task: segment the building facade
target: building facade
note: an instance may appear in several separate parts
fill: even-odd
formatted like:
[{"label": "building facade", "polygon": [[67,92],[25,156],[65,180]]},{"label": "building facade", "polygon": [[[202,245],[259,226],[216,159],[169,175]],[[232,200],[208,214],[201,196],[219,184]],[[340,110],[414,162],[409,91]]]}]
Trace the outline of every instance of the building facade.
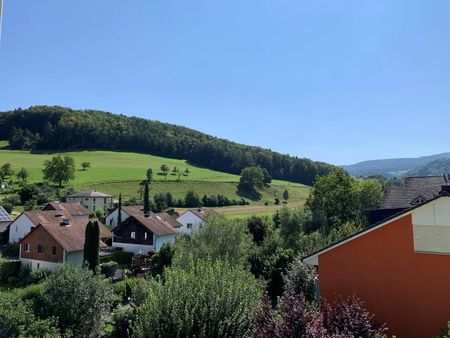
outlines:
[{"label": "building facade", "polygon": [[375,314],[375,318],[380,322],[386,322],[389,329],[389,334],[400,338],[407,337],[425,338],[438,336],[441,328],[445,327],[450,319],[450,287],[450,201],[447,191],[443,194],[366,229],[344,240],[323,249],[303,259],[305,263],[317,266],[320,283],[320,297],[331,301],[340,295],[345,297],[355,295],[364,301],[368,310]]},{"label": "building facade", "polygon": [[107,213],[114,208],[114,203],[113,198],[114,196],[93,190],[88,191],[78,192],[67,196],[67,202],[72,203],[80,203],[87,209],[91,212],[95,212],[98,209],[100,209]]}]

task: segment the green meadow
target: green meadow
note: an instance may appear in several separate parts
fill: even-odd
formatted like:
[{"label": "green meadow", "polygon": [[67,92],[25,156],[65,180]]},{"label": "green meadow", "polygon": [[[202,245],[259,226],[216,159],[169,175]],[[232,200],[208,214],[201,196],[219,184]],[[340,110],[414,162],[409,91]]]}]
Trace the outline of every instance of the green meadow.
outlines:
[{"label": "green meadow", "polygon": [[[0,166],[6,163],[10,163],[16,172],[23,167],[27,169],[30,175],[28,182],[38,182],[42,180],[42,170],[44,161],[56,155],[68,155],[74,158],[77,169],[74,180],[69,182],[67,186],[72,186],[77,190],[94,189],[116,195],[122,193],[124,199],[140,196],[141,187],[140,183],[144,180],[148,168],[153,168],[154,181],[151,185],[152,194],[159,192],[171,192],[175,198],[183,198],[187,190],[193,190],[200,195],[215,195],[219,193],[231,199],[240,199],[236,192],[239,176],[194,166],[185,161],[143,154],[124,152],[102,151],[80,151],[57,153],[31,153],[27,151],[6,150],[7,142],[0,142]],[[278,196],[280,200],[284,189],[288,190],[290,196],[289,205],[302,205],[309,192],[309,187],[301,184],[278,180],[274,180],[271,186],[261,191],[262,197],[260,201],[250,201],[250,206],[230,208],[218,208],[226,214],[234,215],[265,214],[273,212],[278,206],[273,205],[274,197]],[[187,167],[190,171],[187,176],[181,175],[181,181],[177,181],[179,176],[169,172],[166,178],[159,173],[161,164],[169,165],[171,171],[175,166],[183,172]],[[84,160],[91,163],[91,167],[86,170],[81,169],[81,164]]]}]

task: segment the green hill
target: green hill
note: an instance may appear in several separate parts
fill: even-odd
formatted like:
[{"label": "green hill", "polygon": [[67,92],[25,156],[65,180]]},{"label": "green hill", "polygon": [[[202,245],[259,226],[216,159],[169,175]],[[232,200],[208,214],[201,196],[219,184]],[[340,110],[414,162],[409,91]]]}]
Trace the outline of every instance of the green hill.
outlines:
[{"label": "green hill", "polygon": [[232,174],[239,174],[244,167],[257,166],[267,169],[273,178],[311,185],[317,175],[325,175],[336,167],[328,164],[282,154],[264,148],[244,145],[215,137],[188,128],[146,119],[90,110],[74,110],[62,107],[36,106],[25,109],[18,109],[7,112],[0,112],[0,139],[9,140],[11,149],[22,150],[50,150],[54,151],[79,150],[106,150],[134,152],[187,160],[194,165]]},{"label": "green hill", "polygon": [[[10,163],[16,172],[23,166],[30,172],[29,183],[42,181],[42,170],[44,161],[56,155],[69,155],[74,158],[77,168],[75,180],[70,182],[67,186],[73,186],[76,190],[93,189],[117,195],[122,192],[124,199],[140,196],[140,182],[145,179],[146,170],[152,167],[155,180],[151,186],[152,196],[158,192],[171,192],[176,199],[183,198],[187,190],[195,190],[201,197],[205,194],[210,195],[222,194],[230,199],[241,199],[237,192],[238,175],[231,174],[199,167],[189,164],[185,160],[173,159],[143,154],[127,152],[99,151],[77,151],[57,153],[33,153],[29,151],[12,150],[6,149],[8,143],[4,141],[0,143],[0,165]],[[309,187],[302,184],[279,180],[274,180],[271,186],[261,191],[262,197],[260,201],[248,201],[251,205],[241,207],[221,208],[221,212],[237,215],[246,215],[252,213],[262,213],[273,212],[278,206],[273,206],[274,194],[280,197],[286,188],[289,192],[291,205],[302,205],[309,192]],[[190,173],[186,176],[181,176],[181,181],[177,182],[178,176],[170,173],[166,178],[158,174],[161,164],[166,164],[172,169],[176,167],[182,170],[189,168]],[[84,160],[91,163],[91,168],[82,171],[81,164]],[[269,205],[265,206],[266,201]]]}]

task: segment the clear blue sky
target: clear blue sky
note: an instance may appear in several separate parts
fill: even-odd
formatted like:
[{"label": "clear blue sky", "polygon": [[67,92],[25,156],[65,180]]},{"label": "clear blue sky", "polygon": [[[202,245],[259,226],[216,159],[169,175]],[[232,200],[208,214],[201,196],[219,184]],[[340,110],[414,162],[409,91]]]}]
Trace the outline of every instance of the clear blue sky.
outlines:
[{"label": "clear blue sky", "polygon": [[4,0],[4,17],[0,55],[0,111],[40,104],[98,109],[175,123],[242,143],[262,146],[285,153],[342,165],[366,159],[421,155],[449,151],[448,124],[450,117],[450,0],[309,1],[257,0],[196,1],[146,0],[121,1],[115,0]]}]

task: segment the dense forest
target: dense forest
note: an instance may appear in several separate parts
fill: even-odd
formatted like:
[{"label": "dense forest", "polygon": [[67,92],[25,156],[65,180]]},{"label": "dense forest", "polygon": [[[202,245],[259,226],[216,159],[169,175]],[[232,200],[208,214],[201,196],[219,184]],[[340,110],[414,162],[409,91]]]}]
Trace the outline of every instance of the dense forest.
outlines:
[{"label": "dense forest", "polygon": [[11,149],[51,150],[94,149],[141,152],[161,156],[187,160],[193,164],[220,171],[237,174],[245,167],[258,166],[267,169],[272,177],[311,185],[317,175],[323,176],[335,168],[328,164],[282,154],[258,147],[242,145],[226,140],[210,136],[188,128],[146,119],[90,110],[73,110],[69,108],[54,106],[34,106],[27,109],[19,109],[0,113],[0,139],[9,139]]}]

